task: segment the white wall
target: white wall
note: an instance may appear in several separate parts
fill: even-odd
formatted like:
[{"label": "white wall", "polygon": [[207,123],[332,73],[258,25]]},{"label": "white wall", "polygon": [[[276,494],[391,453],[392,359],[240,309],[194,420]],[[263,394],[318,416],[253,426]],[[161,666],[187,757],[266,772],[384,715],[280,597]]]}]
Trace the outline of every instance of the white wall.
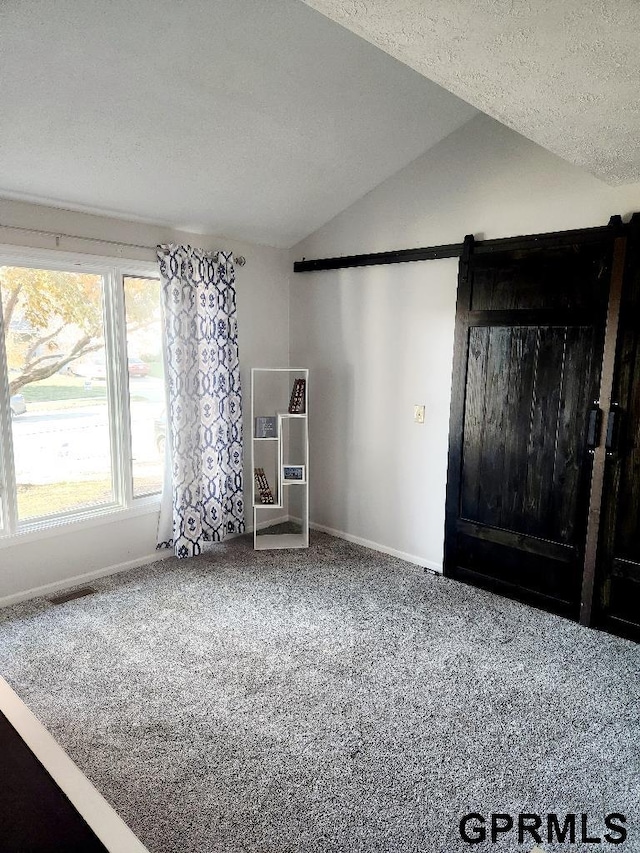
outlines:
[{"label": "white wall", "polygon": [[[293,259],[377,251],[460,241],[465,233],[494,237],[603,224],[611,214],[640,210],[640,186],[611,188],[481,115],[345,211],[290,252],[212,236],[174,232],[167,228],[0,200],[0,243],[56,249],[56,239],[10,229],[10,225],[153,246],[158,242],[187,242],[207,248],[227,247],[247,257],[247,265],[237,271],[242,377],[248,400],[250,366],[310,366],[311,370],[311,514],[316,523],[403,554],[433,568],[441,564],[452,343],[457,265],[453,260],[290,276]],[[122,518],[21,539],[10,547],[0,546],[0,604],[39,586],[64,584],[84,573],[104,571],[115,565],[137,564],[154,556],[156,511],[126,519]],[[153,261],[154,251],[61,238],[59,250]],[[413,424],[413,404],[427,404],[426,425]],[[251,473],[246,465],[247,504],[250,509]],[[246,435],[251,430],[245,405]]]},{"label": "white wall", "polygon": [[[408,556],[417,562],[435,569],[441,567],[442,555],[452,349],[458,261],[447,260],[296,275],[291,278],[291,360],[311,369],[310,468],[312,522]],[[601,225],[613,214],[627,214],[640,209],[640,185],[614,188],[570,165],[482,114],[365,196],[291,251],[291,260],[371,252],[457,242],[470,232],[480,239]],[[413,405],[423,403],[427,406],[425,426],[413,423]]]},{"label": "white wall", "polygon": [[[155,261],[155,250],[120,247],[103,242],[63,239],[32,234],[6,227],[15,226],[138,244],[153,247],[159,242],[185,242],[205,248],[228,248],[246,257],[247,265],[236,269],[241,370],[245,401],[245,434],[250,435],[249,404],[250,367],[255,366],[287,366],[289,357],[288,325],[290,264],[287,251],[235,241],[222,237],[176,232],[168,228],[78,213],[0,199],[0,243],[133,259]],[[116,516],[106,523],[104,517],[93,523],[71,524],[47,533],[17,537],[13,545],[0,544],[0,604],[19,599],[28,591],[49,585],[61,587],[83,574],[108,572],[113,566],[137,565],[154,557],[157,511],[151,510],[135,517]],[[251,522],[252,477],[246,456],[245,473],[247,524]]]}]

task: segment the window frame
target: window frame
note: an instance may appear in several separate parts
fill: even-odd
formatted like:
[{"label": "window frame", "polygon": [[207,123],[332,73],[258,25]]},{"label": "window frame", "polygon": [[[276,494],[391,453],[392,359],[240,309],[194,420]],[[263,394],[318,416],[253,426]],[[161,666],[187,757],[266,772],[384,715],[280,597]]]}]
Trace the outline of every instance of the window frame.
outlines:
[{"label": "window frame", "polygon": [[110,502],[95,506],[69,510],[23,521],[18,520],[17,499],[4,323],[0,300],[0,546],[15,544],[17,538],[39,538],[38,534],[69,526],[84,527],[106,520],[137,515],[159,510],[161,498],[159,493],[134,497],[130,399],[124,281],[127,276],[160,279],[158,267],[154,262],[48,249],[33,249],[2,244],[0,248],[0,266],[25,267],[100,275],[103,281],[102,296],[106,366],[106,378],[113,498]]}]

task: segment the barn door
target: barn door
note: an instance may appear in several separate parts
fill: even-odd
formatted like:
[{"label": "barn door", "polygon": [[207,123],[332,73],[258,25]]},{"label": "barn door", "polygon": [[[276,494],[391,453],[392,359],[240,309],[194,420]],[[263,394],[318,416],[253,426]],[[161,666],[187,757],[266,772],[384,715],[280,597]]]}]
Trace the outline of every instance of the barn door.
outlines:
[{"label": "barn door", "polygon": [[450,435],[444,574],[522,599],[577,619],[579,613],[587,531],[594,448],[599,442],[600,412],[598,404],[614,240],[613,229],[598,229],[579,240],[568,233],[474,245],[468,237],[460,267]]},{"label": "barn door", "polygon": [[605,427],[605,461],[603,506],[601,520],[599,566],[594,604],[595,624],[617,633],[640,639],[640,215],[635,213],[630,225],[617,345],[617,354],[610,410]]}]

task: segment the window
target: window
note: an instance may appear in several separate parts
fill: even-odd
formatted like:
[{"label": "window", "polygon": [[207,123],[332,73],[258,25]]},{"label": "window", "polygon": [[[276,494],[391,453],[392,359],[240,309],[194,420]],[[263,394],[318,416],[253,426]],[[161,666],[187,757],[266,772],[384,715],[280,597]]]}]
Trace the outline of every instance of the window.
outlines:
[{"label": "window", "polygon": [[160,492],[162,485],[166,431],[165,418],[164,365],[160,303],[160,284],[159,279],[129,276],[124,276],[124,289],[126,320],[132,460],[133,496],[139,497]]},{"label": "window", "polygon": [[0,255],[0,534],[6,535],[65,518],[88,516],[133,506],[134,501],[157,494],[161,491],[165,441],[163,355],[159,280],[151,264],[107,264],[51,253],[30,259]]}]

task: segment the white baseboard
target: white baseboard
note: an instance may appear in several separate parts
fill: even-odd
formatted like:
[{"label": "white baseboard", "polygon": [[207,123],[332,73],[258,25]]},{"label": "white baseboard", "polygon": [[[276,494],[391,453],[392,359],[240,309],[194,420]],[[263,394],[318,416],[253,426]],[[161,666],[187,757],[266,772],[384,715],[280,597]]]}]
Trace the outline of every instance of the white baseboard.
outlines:
[{"label": "white baseboard", "polygon": [[[128,561],[112,565],[25,590],[0,598],[0,608],[11,606],[34,598],[46,596],[87,583],[98,578],[120,573],[160,560],[166,559],[174,555],[173,549],[166,548],[157,550],[145,556]],[[289,515],[283,515],[258,524],[258,529],[262,529],[275,524],[289,521]],[[253,533],[253,526],[246,528],[246,533]],[[230,539],[245,534],[233,534]]]},{"label": "white baseboard", "polygon": [[87,583],[92,580],[126,571],[173,556],[173,549],[161,549],[142,557],[109,566],[33,588],[0,598],[0,608],[10,606],[34,598],[41,597]]},{"label": "white baseboard", "polygon": [[354,535],[312,522],[310,522],[310,528],[382,553],[396,557],[412,564],[417,565],[437,574],[442,574],[443,569],[442,564],[435,561],[429,560],[401,551],[383,545]]},{"label": "white baseboard", "polygon": [[[126,571],[160,560],[166,559],[173,556],[173,549],[161,549],[139,558],[105,567],[37,587],[32,588],[0,598],[0,608],[11,606],[34,598],[46,596],[87,583],[92,580]],[[403,552],[357,536],[322,525],[310,522],[310,528],[388,555],[396,557],[405,561],[425,568],[437,574],[442,574],[442,564]],[[290,515],[283,515],[258,524],[258,529],[263,529],[272,525],[289,521],[301,521]],[[253,534],[253,527],[249,526],[245,532]],[[233,538],[242,534],[235,534]]]}]

